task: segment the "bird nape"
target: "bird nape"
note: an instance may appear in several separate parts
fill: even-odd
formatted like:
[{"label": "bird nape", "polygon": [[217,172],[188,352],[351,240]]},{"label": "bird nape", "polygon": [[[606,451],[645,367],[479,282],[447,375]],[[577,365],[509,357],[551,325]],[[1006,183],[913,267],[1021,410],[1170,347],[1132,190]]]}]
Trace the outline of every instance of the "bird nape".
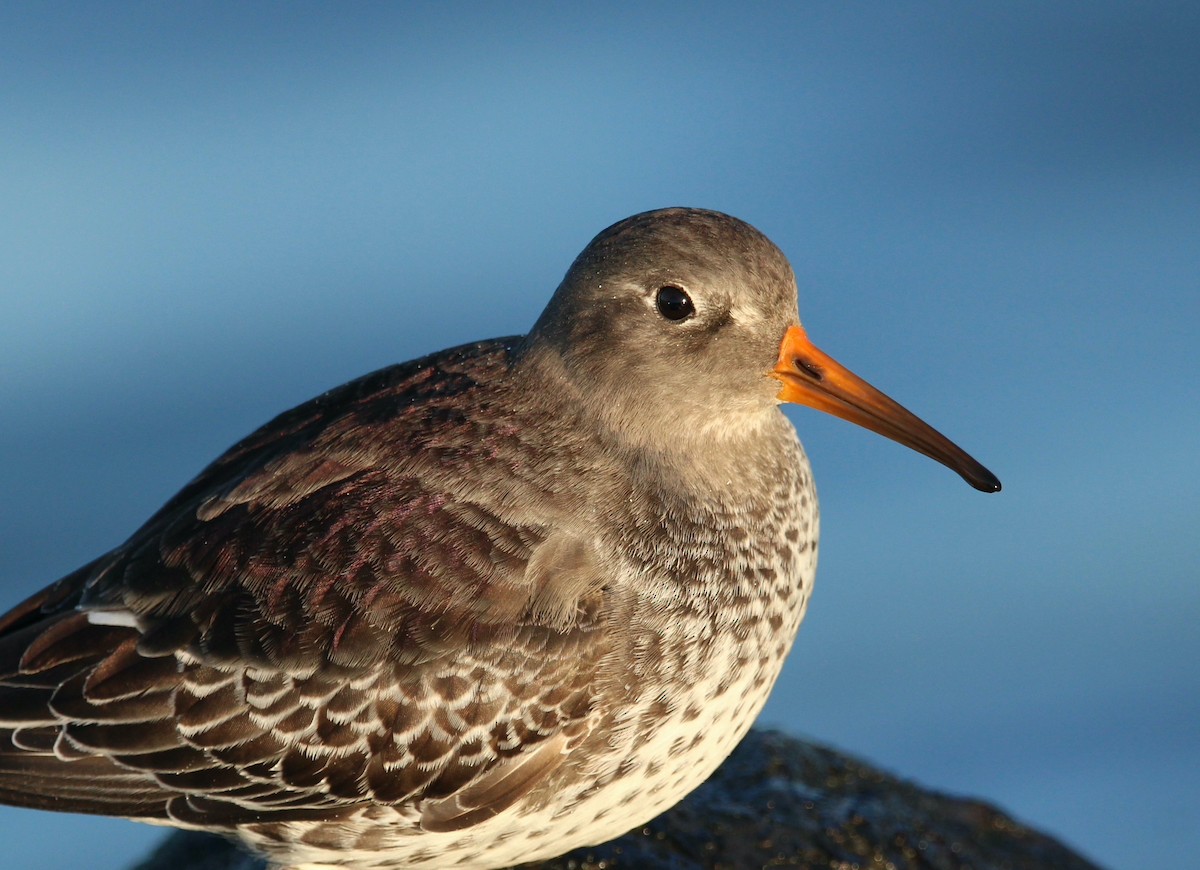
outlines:
[{"label": "bird nape", "polygon": [[577,258],[529,335],[473,343],[369,374],[276,417],[214,461],[123,543],[0,617],[0,801],[21,806],[128,817],[236,836],[280,867],[501,867],[608,840],[664,811],[709,776],[747,731],[768,696],[806,609],[817,565],[817,503],[808,461],[779,402],[802,402],[872,429],[944,463],[980,490],[999,490],[997,479],[940,434],[812,346],[799,324],[795,278],[786,258],[765,236],[741,221],[709,210],[667,209],[633,216],[601,232]]}]

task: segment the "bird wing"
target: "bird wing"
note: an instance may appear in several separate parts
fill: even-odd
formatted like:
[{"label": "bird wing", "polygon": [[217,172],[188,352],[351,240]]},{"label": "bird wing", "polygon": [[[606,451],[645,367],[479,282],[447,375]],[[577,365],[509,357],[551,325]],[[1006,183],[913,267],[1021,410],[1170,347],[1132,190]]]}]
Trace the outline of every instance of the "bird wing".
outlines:
[{"label": "bird wing", "polygon": [[594,682],[605,638],[597,615],[604,574],[589,539],[546,519],[516,520],[507,505],[527,491],[481,486],[471,475],[506,455],[502,476],[519,490],[537,477],[521,429],[483,411],[506,366],[510,343],[464,347],[370,375],[279,416],[214,462],[118,549],[45,590],[0,619],[0,801],[55,809],[165,819],[184,825],[219,826],[352,812],[367,802],[412,806],[426,827],[443,830],[471,825],[511,805],[555,770],[595,722]]}]

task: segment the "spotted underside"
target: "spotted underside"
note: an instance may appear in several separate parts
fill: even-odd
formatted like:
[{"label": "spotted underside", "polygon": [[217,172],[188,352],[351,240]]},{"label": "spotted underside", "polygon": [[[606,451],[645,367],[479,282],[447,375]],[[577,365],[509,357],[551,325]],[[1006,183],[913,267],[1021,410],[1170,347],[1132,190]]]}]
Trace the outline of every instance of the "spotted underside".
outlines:
[{"label": "spotted underside", "polygon": [[[815,558],[815,515],[793,501],[807,490],[806,467],[791,461],[749,517],[738,507],[669,498],[632,498],[629,477],[584,465],[568,433],[552,432],[553,442],[488,411],[492,403],[518,401],[498,388],[510,364],[511,340],[469,346],[367,376],[283,415],[231,449],[179,493],[122,546],[24,603],[0,620],[0,801],[39,808],[106,814],[233,832],[288,859],[369,867],[381,847],[411,863],[445,861],[452,843],[470,867],[474,832],[511,823],[495,819],[516,803],[545,830],[545,842],[564,842],[554,823],[571,807],[593,822],[593,837],[638,823],[627,805],[669,806],[717,766],[764,701],[800,619]],[[611,527],[658,530],[658,541],[606,539],[595,531],[599,503],[630,512]],[[492,488],[461,473],[503,456],[507,485]],[[645,786],[612,791],[599,801],[600,786],[638,770]],[[687,676],[695,692],[671,698],[663,688],[665,672]],[[745,524],[770,523],[780,533],[764,544],[746,539]],[[730,573],[732,581],[711,589],[692,580],[714,570]],[[404,842],[415,833],[443,835],[439,847]],[[689,759],[703,731],[726,734]],[[522,843],[512,861],[537,851]],[[789,428],[783,449],[799,451]],[[514,515],[513,502],[537,506]]]}]

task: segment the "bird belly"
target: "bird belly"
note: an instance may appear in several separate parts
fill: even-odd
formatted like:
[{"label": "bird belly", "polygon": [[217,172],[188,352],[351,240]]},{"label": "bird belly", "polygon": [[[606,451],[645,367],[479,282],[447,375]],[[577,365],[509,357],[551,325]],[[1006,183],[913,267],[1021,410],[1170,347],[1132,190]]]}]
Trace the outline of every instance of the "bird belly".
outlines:
[{"label": "bird belly", "polygon": [[[289,831],[274,830],[269,838],[246,828],[239,832],[251,846],[276,855],[289,870],[327,870],[352,867],[367,870],[426,867],[484,870],[553,857],[577,847],[601,844],[655,818],[703,783],[735,748],[765,704],[805,612],[815,570],[815,527],[809,545],[781,549],[756,575],[778,581],[765,582],[736,618],[722,622],[705,613],[675,613],[654,647],[660,660],[653,668],[644,655],[635,654],[625,683],[618,688],[625,701],[611,707],[585,742],[571,751],[571,761],[539,791],[494,817],[460,831],[432,832],[419,829],[419,812],[413,807],[371,807],[356,818],[336,822],[345,834],[337,848],[308,848],[303,842],[315,840],[305,828],[331,823],[287,823]],[[755,575],[755,564],[744,567]]]}]

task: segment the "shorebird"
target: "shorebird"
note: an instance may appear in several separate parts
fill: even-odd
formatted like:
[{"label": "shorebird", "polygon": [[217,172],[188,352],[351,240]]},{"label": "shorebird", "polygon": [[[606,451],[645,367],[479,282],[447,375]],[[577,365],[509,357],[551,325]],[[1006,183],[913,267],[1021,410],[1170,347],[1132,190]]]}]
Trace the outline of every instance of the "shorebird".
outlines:
[{"label": "shorebird", "polygon": [[800,325],[794,272],[778,248],[747,223],[710,210],[668,209],[636,215],[604,230],[580,253],[529,335],[474,343],[374,372],[282,414],[220,456],[120,545],[0,617],[0,801],[21,806],[110,815],[236,836],[279,868],[495,868],[605,841],[665,811],[709,776],[746,732],[768,696],[806,609],[817,563],[818,513],[810,466],[780,402],[804,403],[875,430],[944,463],[981,491],[999,490],[998,480],[951,442],[816,348]]}]

